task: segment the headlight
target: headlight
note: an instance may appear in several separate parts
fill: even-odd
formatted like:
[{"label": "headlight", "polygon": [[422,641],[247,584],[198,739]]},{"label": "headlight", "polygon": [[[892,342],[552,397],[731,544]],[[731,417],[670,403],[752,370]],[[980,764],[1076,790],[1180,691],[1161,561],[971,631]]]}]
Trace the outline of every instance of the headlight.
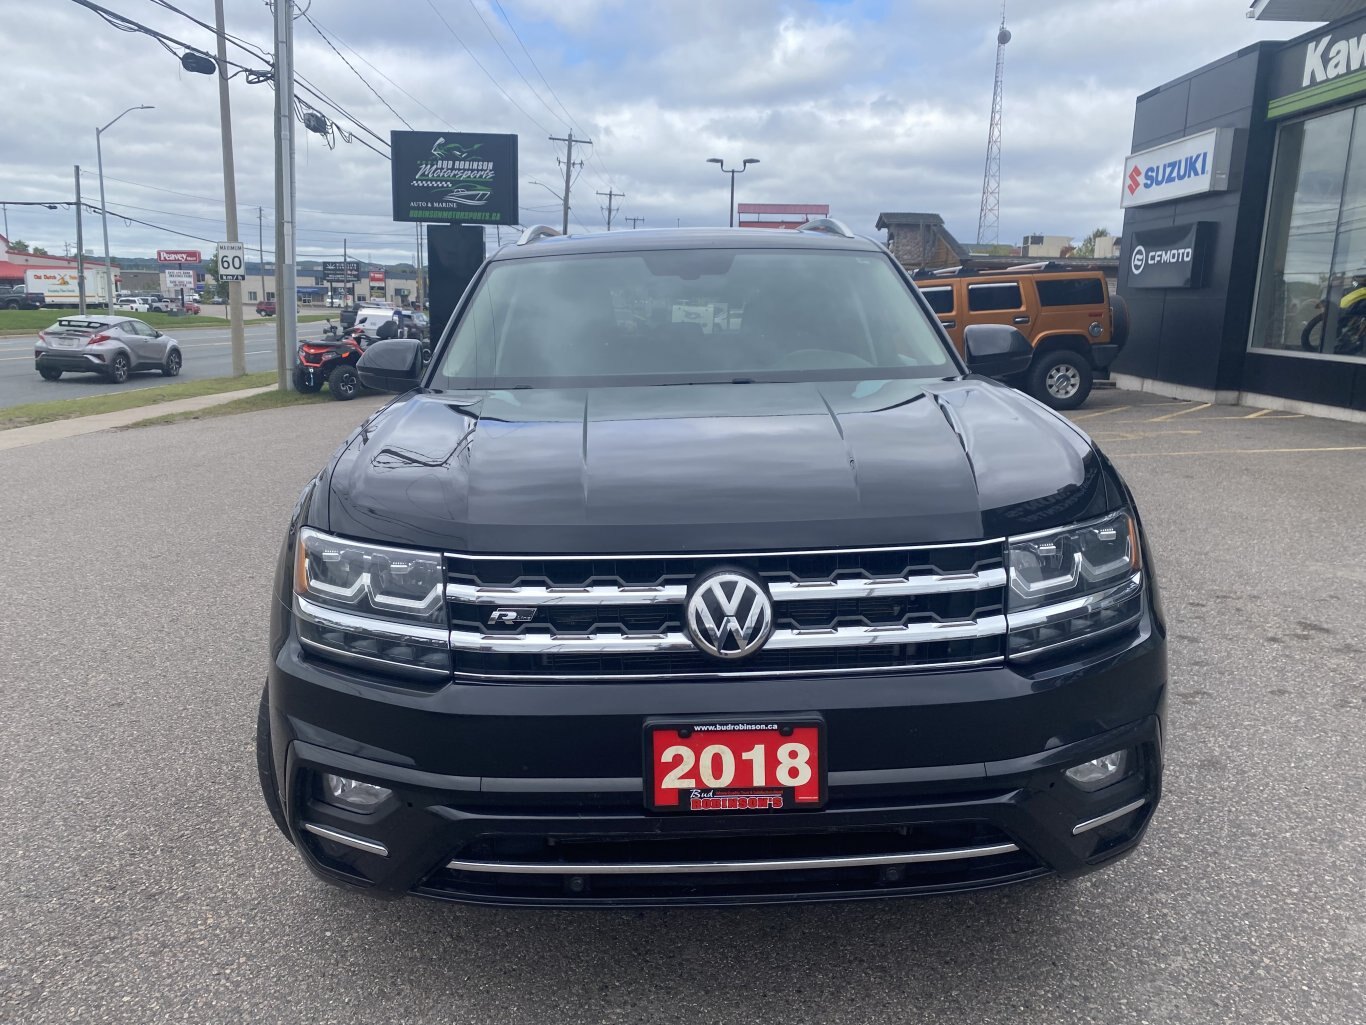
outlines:
[{"label": "headlight", "polygon": [[311,649],[378,667],[381,662],[440,673],[450,672],[449,637],[444,599],[444,567],[440,553],[375,546],[327,535],[310,528],[302,528],[296,543],[294,582],[295,603],[300,639]]},{"label": "headlight", "polygon": [[1096,637],[1134,626],[1141,614],[1143,588],[1140,550],[1136,522],[1128,512],[1120,512],[1086,524],[1008,539],[1008,593],[1009,655],[1018,657]]}]

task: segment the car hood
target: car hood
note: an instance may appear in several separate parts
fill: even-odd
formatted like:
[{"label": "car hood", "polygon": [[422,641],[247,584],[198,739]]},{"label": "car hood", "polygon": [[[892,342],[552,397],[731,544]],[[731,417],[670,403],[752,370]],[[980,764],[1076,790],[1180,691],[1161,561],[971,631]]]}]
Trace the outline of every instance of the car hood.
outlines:
[{"label": "car hood", "polygon": [[875,546],[972,540],[1046,528],[1106,511],[1113,500],[1102,462],[1083,433],[1040,404],[994,381],[968,380],[735,384],[406,394],[373,415],[340,451],[331,470],[327,530],[363,539],[471,552],[511,553],[672,552]]}]

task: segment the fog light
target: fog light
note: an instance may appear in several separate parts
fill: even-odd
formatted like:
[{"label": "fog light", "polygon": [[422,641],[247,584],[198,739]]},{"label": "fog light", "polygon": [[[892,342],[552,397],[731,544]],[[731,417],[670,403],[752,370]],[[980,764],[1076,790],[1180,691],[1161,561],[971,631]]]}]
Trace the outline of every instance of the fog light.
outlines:
[{"label": "fog light", "polygon": [[324,774],[323,781],[325,797],[332,803],[340,805],[356,811],[368,812],[374,809],[392,793],[390,789],[372,784],[331,774]]},{"label": "fog light", "polygon": [[1086,791],[1094,791],[1117,781],[1126,773],[1128,761],[1128,750],[1121,750],[1086,762],[1068,769],[1065,774],[1071,782]]}]

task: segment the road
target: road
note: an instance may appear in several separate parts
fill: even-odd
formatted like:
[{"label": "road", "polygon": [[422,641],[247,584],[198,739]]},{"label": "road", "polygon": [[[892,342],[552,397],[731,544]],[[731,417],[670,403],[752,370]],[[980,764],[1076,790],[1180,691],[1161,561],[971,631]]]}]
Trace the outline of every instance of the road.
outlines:
[{"label": "road", "polygon": [[[163,385],[168,381],[158,372],[135,373],[122,385],[114,384],[95,374],[66,374],[57,382],[43,381],[34,369],[33,348],[37,336],[0,338],[0,408],[33,402],[69,398]],[[184,362],[179,381],[226,376],[231,373],[230,330],[226,327],[168,329],[182,345]],[[247,324],[244,333],[247,355],[247,369],[252,372],[275,369],[275,321],[269,321]],[[301,338],[319,337],[323,324],[301,324]]]},{"label": "road", "polygon": [[1350,541],[1366,507],[1366,427],[1110,392],[1098,395],[1075,419],[1099,438],[1136,489],[1153,539],[1172,632],[1167,791],[1144,847],[1117,866],[1082,879],[942,899],[781,908],[533,913],[371,900],[330,888],[310,877],[272,826],[259,800],[252,761],[253,718],[264,671],[271,575],[282,528],[299,490],[374,398],[57,441],[0,453],[0,532],[6,539],[0,624],[0,867],[0,1021],[27,1025],[193,1023],[688,1023],[1003,1025],[1349,1025],[1366,1020],[1366,647],[1366,575]]}]

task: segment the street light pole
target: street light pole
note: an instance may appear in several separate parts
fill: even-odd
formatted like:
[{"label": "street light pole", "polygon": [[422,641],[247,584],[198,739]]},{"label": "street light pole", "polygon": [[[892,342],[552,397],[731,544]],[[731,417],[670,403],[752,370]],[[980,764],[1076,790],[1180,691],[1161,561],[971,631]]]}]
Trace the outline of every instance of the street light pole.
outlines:
[{"label": "street light pole", "polygon": [[761,162],[756,158],[744,158],[740,167],[729,169],[725,168],[723,160],[719,158],[708,158],[707,162],[719,165],[722,172],[730,175],[730,192],[729,225],[732,229],[735,225],[735,176],[747,170],[748,166]]},{"label": "street light pole", "polygon": [[135,110],[145,110],[156,109],[152,106],[142,105],[128,108],[102,127],[96,129],[97,149],[97,160],[100,195],[101,218],[106,285],[106,305],[112,313],[114,290],[107,222],[107,216],[103,173],[101,136],[103,132],[112,126],[126,114]]}]

